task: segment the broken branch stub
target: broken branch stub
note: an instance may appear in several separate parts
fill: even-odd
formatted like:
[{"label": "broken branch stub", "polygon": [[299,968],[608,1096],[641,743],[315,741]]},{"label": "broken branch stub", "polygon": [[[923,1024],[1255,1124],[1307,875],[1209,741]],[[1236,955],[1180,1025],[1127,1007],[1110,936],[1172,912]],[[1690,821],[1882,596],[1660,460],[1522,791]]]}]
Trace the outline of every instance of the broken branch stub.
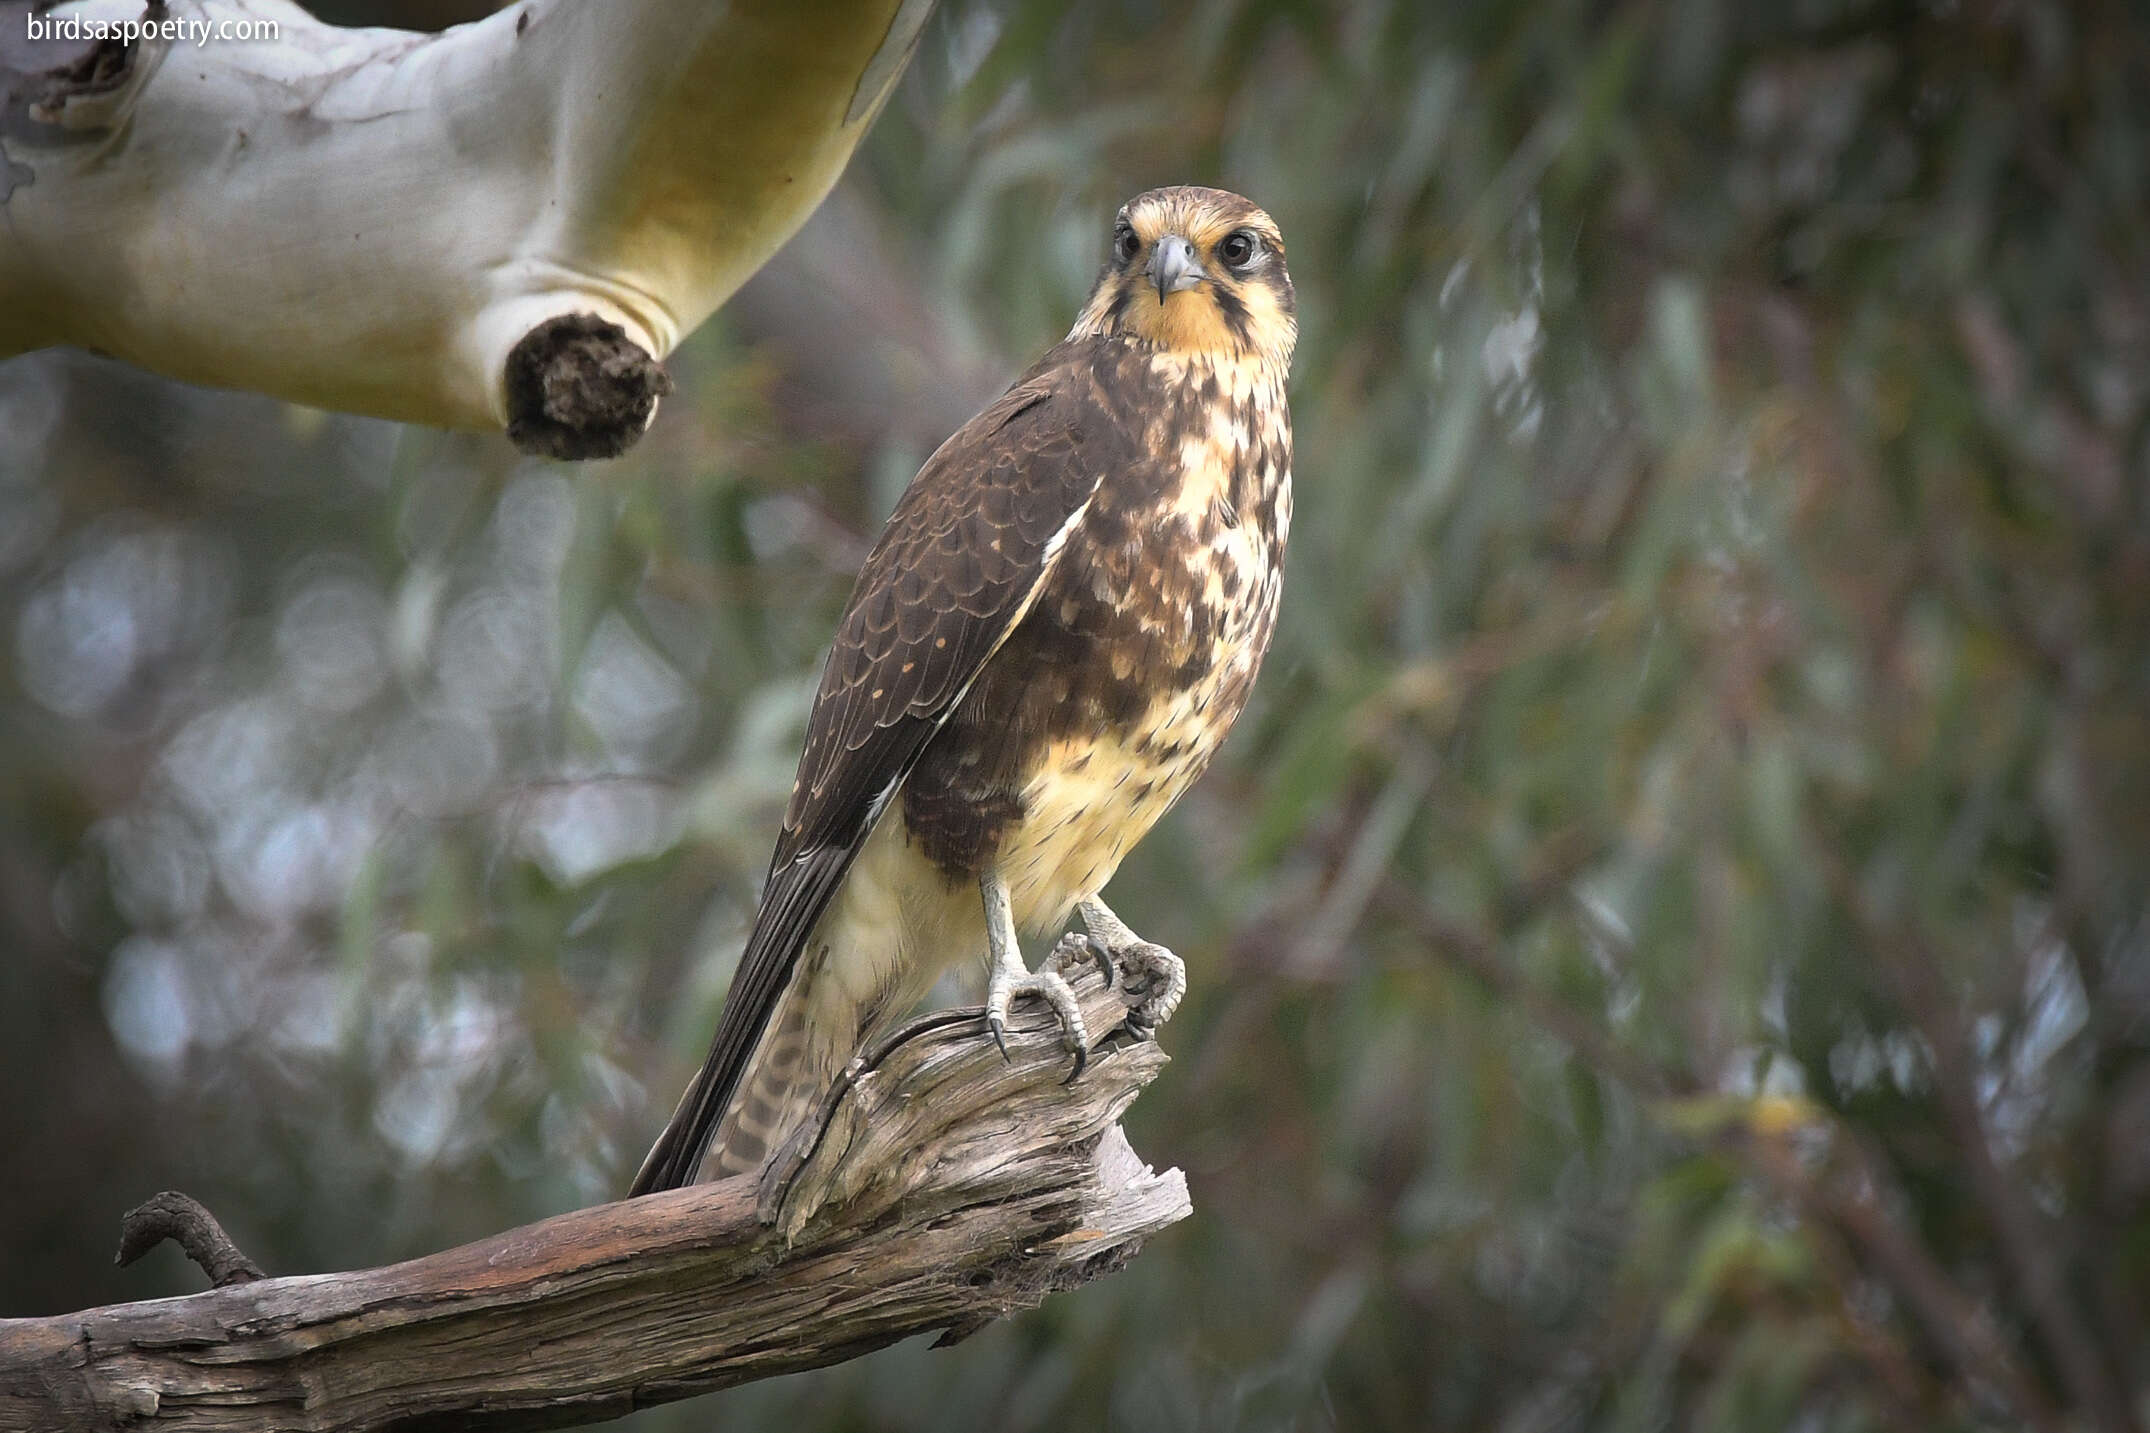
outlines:
[{"label": "broken branch stub", "polygon": [[186,1254],[218,1287],[265,1278],[263,1271],[237,1247],[212,1214],[201,1203],[178,1191],[164,1191],[128,1212],[123,1218],[121,1240],[114,1262],[123,1267],[134,1263],[155,1246],[168,1239],[178,1243]]},{"label": "broken branch stub", "polygon": [[[657,365],[788,238],[829,191],[911,54],[932,0],[838,0],[815,6],[687,0],[529,0],[437,35],[325,26],[288,0],[86,0],[56,17],[22,0],[0,0],[10,42],[0,46],[0,356],[61,343],[90,348],[190,382],[254,390],[312,405],[447,427],[505,428],[534,452],[608,457],[639,437],[666,385]],[[157,36],[83,46],[28,30],[54,21],[168,24]]]}]

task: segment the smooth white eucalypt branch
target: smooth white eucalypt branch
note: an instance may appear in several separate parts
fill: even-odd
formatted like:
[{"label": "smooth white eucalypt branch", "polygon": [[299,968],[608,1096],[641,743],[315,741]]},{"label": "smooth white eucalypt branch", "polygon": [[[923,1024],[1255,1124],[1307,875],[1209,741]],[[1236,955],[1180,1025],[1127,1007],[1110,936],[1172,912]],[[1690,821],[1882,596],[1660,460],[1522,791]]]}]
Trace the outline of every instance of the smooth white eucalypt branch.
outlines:
[{"label": "smooth white eucalypt branch", "polygon": [[[525,448],[562,457],[611,456],[640,436],[668,384],[658,362],[775,252],[827,193],[910,57],[932,0],[529,0],[438,35],[326,26],[286,0],[0,1],[0,356],[51,345],[77,344],[189,382],[259,391],[306,404],[446,427],[506,429]],[[178,21],[153,38],[80,43],[84,21],[115,25],[148,19]],[[55,21],[73,21],[74,44],[53,38]]]}]

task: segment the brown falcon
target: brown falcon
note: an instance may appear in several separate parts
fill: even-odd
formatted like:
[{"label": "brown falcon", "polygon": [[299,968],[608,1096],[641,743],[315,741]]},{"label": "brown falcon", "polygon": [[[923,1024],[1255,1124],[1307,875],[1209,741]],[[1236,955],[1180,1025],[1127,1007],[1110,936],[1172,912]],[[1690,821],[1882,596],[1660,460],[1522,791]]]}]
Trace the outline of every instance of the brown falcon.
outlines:
[{"label": "brown falcon", "polygon": [[635,1179],[635,1195],[767,1166],[805,1128],[854,1049],[918,1004],[946,966],[968,956],[988,959],[987,1021],[998,1039],[1017,995],[1038,994],[1058,1011],[1079,1072],[1088,1041],[1079,1010],[1054,962],[1032,974],[1018,949],[1018,931],[1053,933],[1076,913],[1109,971],[1115,959],[1148,989],[1131,1022],[1149,1030],[1171,1014],[1186,986],[1178,958],[1134,935],[1098,897],[1125,855],[1202,771],[1243,707],[1274,627],[1291,505],[1291,432],[1284,384],[1296,337],[1293,292],[1277,227],[1262,210],[1231,192],[1181,186],[1145,192],[1119,211],[1102,276],[1070,335],[934,454],[903,495],[857,579],[824,671],[771,871],[708,1058]]}]

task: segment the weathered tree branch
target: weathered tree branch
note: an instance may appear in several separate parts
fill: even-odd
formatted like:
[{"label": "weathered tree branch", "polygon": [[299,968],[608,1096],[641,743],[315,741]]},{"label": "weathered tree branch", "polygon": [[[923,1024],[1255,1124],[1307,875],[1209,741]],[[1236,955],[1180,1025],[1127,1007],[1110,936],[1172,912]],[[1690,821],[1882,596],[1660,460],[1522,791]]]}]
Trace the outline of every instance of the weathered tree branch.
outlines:
[{"label": "weathered tree branch", "polygon": [[[638,438],[668,385],[656,363],[773,254],[828,192],[910,56],[932,0],[739,0],[528,0],[439,35],[329,27],[284,0],[0,0],[0,356],[57,343],[89,347],[191,382],[245,388],[311,404],[449,427],[503,428],[530,450],[566,457],[610,456]],[[159,34],[86,39],[81,25],[154,23]]]},{"label": "weathered tree branch", "polygon": [[1088,971],[1074,982],[1091,1030],[1109,1032],[1073,1085],[1053,1017],[1025,1006],[1005,1064],[971,1010],[920,1020],[857,1063],[803,1165],[779,1197],[765,1201],[752,1177],[590,1208],[384,1269],[236,1283],[195,1295],[0,1323],[0,1429],[105,1430],[167,1427],[210,1430],[529,1429],[592,1421],[728,1385],[847,1359],[924,1330],[959,1338],[997,1317],[1120,1267],[1148,1237],[1191,1212],[1182,1175],[1149,1171],[1127,1145],[1116,1120],[1166,1061],[1158,1046],[1126,1035],[1122,997]]}]

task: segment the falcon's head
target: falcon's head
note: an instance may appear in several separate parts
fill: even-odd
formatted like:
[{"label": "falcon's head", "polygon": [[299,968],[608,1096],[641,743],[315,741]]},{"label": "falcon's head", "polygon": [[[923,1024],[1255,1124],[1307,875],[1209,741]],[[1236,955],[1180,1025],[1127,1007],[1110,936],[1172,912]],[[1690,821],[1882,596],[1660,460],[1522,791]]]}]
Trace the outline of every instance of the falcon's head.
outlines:
[{"label": "falcon's head", "polygon": [[1111,252],[1092,295],[1070,336],[1114,335],[1178,353],[1259,358],[1287,366],[1296,340],[1295,299],[1278,228],[1265,212],[1236,193],[1184,185],[1150,190],[1125,204],[1114,223]]}]

